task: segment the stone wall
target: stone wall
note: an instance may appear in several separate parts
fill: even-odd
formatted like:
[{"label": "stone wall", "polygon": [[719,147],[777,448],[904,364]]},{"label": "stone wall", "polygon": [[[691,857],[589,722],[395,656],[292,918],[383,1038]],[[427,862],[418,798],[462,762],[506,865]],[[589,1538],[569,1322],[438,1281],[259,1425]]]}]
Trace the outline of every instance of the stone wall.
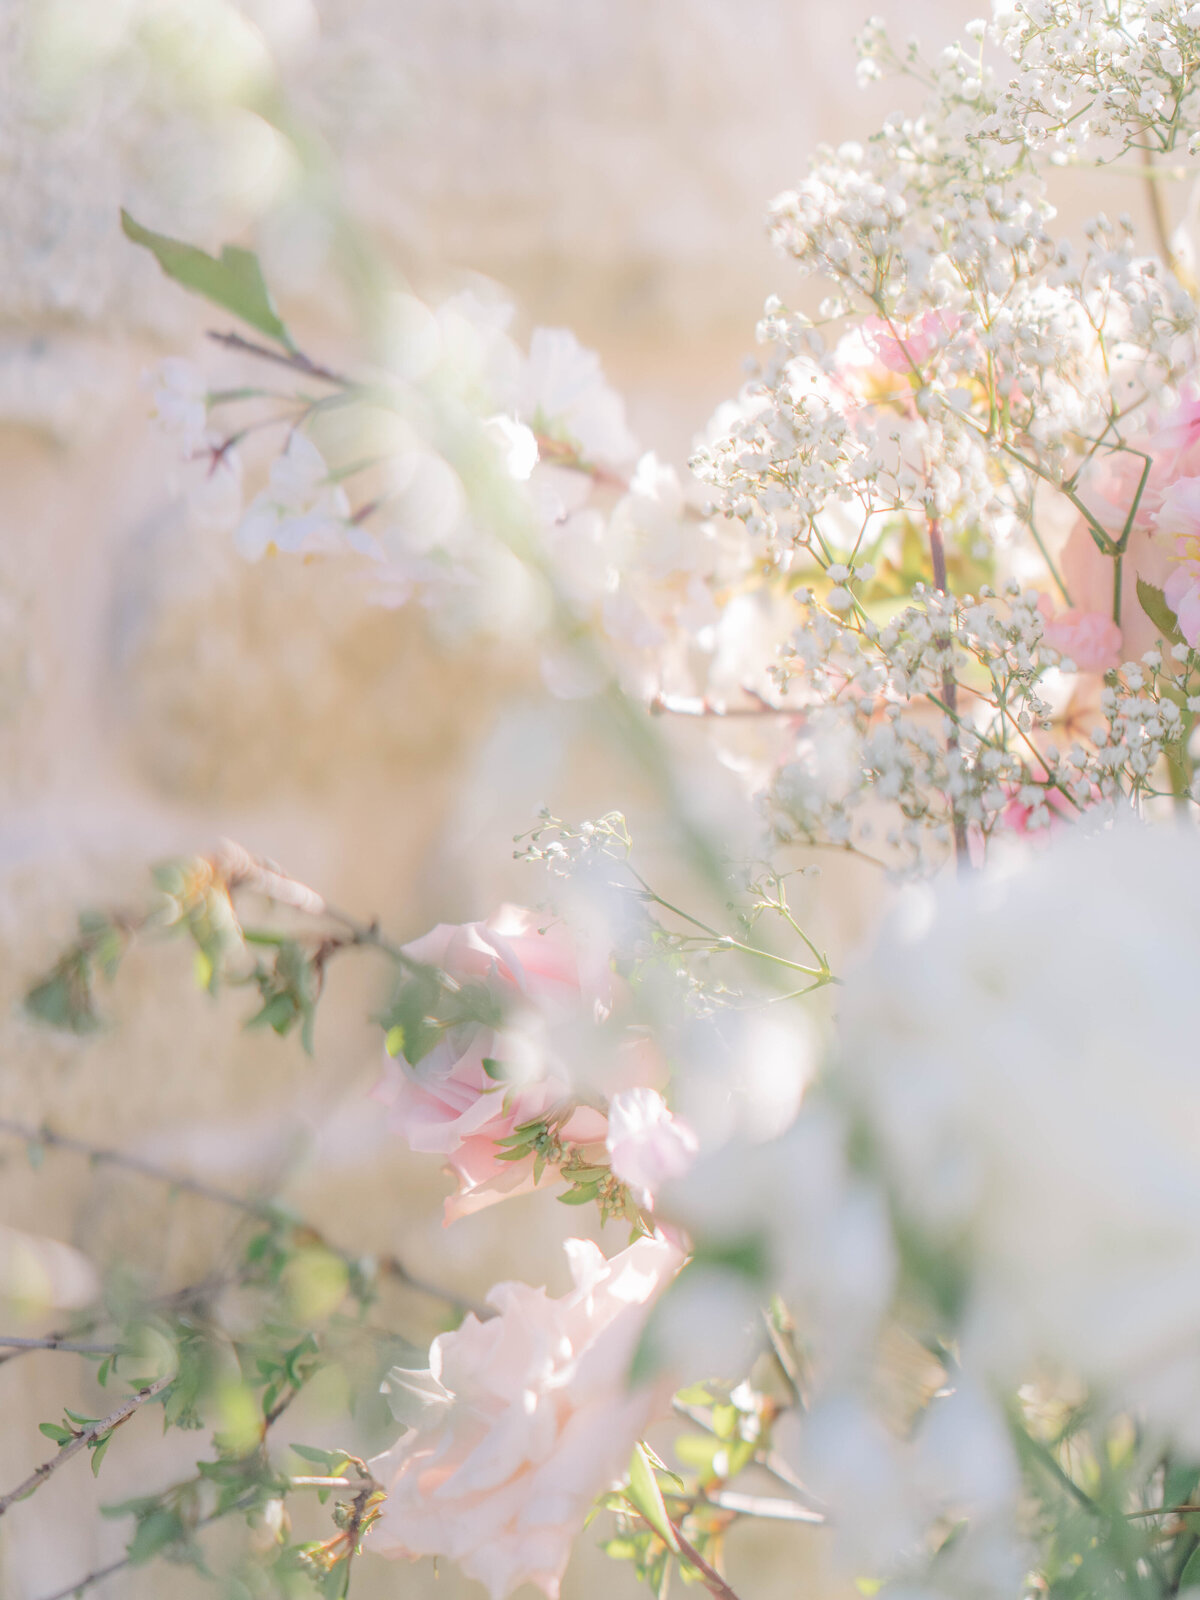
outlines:
[{"label": "stone wall", "polygon": [[[0,1113],[30,1117],[243,1186],[302,1134],[308,1149],[288,1192],[346,1242],[400,1250],[415,1268],[477,1291],[502,1275],[561,1279],[554,1241],[579,1225],[577,1214],[523,1201],[520,1228],[490,1212],[442,1232],[437,1171],[382,1139],[363,1103],[377,1048],[364,1018],[379,981],[363,967],[334,978],[311,1064],[289,1045],[238,1031],[239,1004],[197,994],[181,951],[137,951],[114,996],[115,1026],[85,1043],[36,1033],[16,1012],[22,988],[69,934],[80,906],[134,899],[147,861],[233,836],[402,936],[531,892],[509,844],[541,797],[574,816],[645,798],[600,752],[558,749],[555,716],[527,662],[441,648],[411,611],[364,614],[352,595],[301,565],[242,566],[225,544],[197,534],[171,495],[169,453],[151,433],[139,372],[159,354],[199,350],[206,317],[120,236],[117,208],[209,246],[239,234],[255,243],[295,323],[332,354],[354,323],[337,260],[349,229],[371,229],[391,269],[431,294],[482,271],[506,284],[527,323],[568,324],[600,351],[644,443],[679,459],[717,401],[735,391],[764,293],[789,281],[762,239],[760,214],[818,141],[867,130],[894,90],[855,91],[851,42],[859,9],[809,0],[222,0],[12,0],[0,10],[0,160],[5,196],[0,295],[0,1014],[4,1017]],[[228,1219],[61,1156],[32,1178],[19,1155],[0,1166],[0,1215],[74,1243],[102,1262],[136,1259],[177,1277]],[[186,1436],[153,1445],[144,1419],[113,1447],[100,1493],[82,1466],[4,1520],[0,1588],[14,1600],[37,1600],[121,1549],[122,1530],[87,1509],[187,1471]],[[0,1367],[8,1478],[45,1453],[35,1428],[63,1399],[88,1410],[87,1378],[46,1355]],[[819,1589],[820,1544],[791,1532],[735,1541],[735,1561],[755,1595]],[[452,1572],[363,1565],[355,1595],[455,1596],[468,1590]],[[898,31],[942,38],[977,9],[955,0],[873,0]],[[568,1583],[571,1596],[634,1593],[633,1582],[582,1552]],[[158,1570],[116,1577],[102,1595],[190,1594],[189,1576]],[[305,156],[247,107],[267,96],[307,133]],[[396,1305],[422,1337],[436,1328],[428,1303]],[[312,1439],[328,1426],[317,1406],[293,1434]]]}]

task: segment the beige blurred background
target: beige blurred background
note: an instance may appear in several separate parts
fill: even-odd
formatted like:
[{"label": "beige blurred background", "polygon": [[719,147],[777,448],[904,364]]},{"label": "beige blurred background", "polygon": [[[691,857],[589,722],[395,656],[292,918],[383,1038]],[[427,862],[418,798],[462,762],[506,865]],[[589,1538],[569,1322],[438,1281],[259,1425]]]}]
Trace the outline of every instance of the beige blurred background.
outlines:
[{"label": "beige blurred background", "polygon": [[[511,841],[541,799],[569,817],[640,803],[608,751],[574,745],[527,661],[435,646],[415,611],[365,613],[353,593],[297,564],[241,565],[224,540],[197,536],[173,496],[171,446],[155,435],[139,374],[162,354],[200,354],[210,318],[121,237],[117,210],[211,248],[232,237],[257,247],[289,319],[332,361],[354,322],[339,251],[347,226],[365,230],[396,277],[433,296],[484,272],[512,293],[523,325],[567,325],[599,352],[642,444],[680,463],[715,405],[736,391],[764,295],[791,286],[760,228],[771,195],[797,178],[817,141],[866,135],[901,94],[894,85],[855,90],[853,41],[868,0],[37,0],[0,0],[0,939],[0,1114],[30,1118],[242,1187],[305,1126],[309,1155],[288,1193],[344,1243],[399,1250],[416,1269],[477,1292],[507,1274],[563,1286],[555,1242],[579,1224],[564,1208],[524,1201],[441,1230],[437,1170],[381,1136],[362,1096],[375,1077],[375,1035],[364,1020],[382,975],[365,960],[334,974],[311,1064],[290,1044],[238,1031],[241,1003],[197,994],[182,950],[136,951],[113,996],[114,1028],[82,1043],[33,1031],[16,1009],[25,985],[69,935],[80,906],[135,900],[148,861],[232,836],[401,936],[543,891],[511,859]],[[0,1146],[0,1219],[74,1243],[103,1264],[129,1253],[177,1273],[227,1219],[58,1155],[34,1179],[20,1151]],[[154,1442],[155,1424],[140,1418],[115,1444],[99,1487],[79,1462],[0,1527],[0,1594],[38,1600],[120,1552],[129,1525],[100,1522],[93,1506],[188,1473],[190,1437]],[[36,1422],[96,1398],[78,1365],[48,1354],[0,1366],[4,1474],[15,1481],[46,1452]],[[819,1587],[820,1540],[790,1531],[734,1539],[733,1578],[758,1597]],[[968,0],[873,0],[898,36],[945,42],[980,8]],[[479,1594],[453,1571],[362,1562],[356,1596]],[[589,1533],[567,1580],[568,1596],[633,1593],[633,1579],[593,1558]],[[113,1578],[96,1592],[110,1598],[192,1593],[194,1578],[162,1566]],[[393,1308],[419,1340],[436,1331],[435,1308],[414,1298]],[[282,1436],[312,1439],[331,1426],[318,1405]],[[847,913],[821,908],[831,942]],[[267,104],[293,141],[255,112]]]}]

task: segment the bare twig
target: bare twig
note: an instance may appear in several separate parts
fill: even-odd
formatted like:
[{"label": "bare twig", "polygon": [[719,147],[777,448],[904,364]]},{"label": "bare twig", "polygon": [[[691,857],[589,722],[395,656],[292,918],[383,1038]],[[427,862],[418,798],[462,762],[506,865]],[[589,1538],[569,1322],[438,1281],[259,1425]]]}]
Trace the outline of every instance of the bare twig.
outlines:
[{"label": "bare twig", "polygon": [[119,1347],[111,1344],[85,1343],[54,1335],[36,1337],[0,1336],[0,1349],[23,1350],[45,1350],[88,1355],[116,1355]]},{"label": "bare twig", "polygon": [[[0,1132],[27,1142],[77,1153],[98,1164],[109,1164],[266,1222],[290,1224],[351,1268],[359,1265],[362,1258],[330,1241],[317,1227],[292,1217],[286,1209],[270,1201],[242,1195],[172,1171],[119,1150],[96,1145],[58,1133],[47,1127],[24,1123],[10,1118],[0,1118]],[[436,1299],[462,1312],[473,1312],[483,1321],[494,1315],[493,1311],[472,1298],[438,1286],[412,1273],[394,1254],[378,1258],[378,1270],[414,1291]],[[0,1363],[11,1358],[0,1352]]]},{"label": "bare twig", "polygon": [[54,1595],[46,1597],[46,1600],[72,1600],[108,1577],[130,1566],[130,1558],[126,1555],[102,1568],[96,1569],[72,1585],[58,1591]]},{"label": "bare twig", "polygon": [[56,1148],[82,1155],[94,1164],[112,1165],[219,1204],[232,1207],[264,1220],[277,1220],[281,1215],[280,1208],[265,1200],[239,1195],[195,1178],[171,1171],[130,1153],[89,1143],[57,1132],[46,1126],[37,1126],[8,1118],[0,1118],[0,1132],[49,1148]]},{"label": "bare twig", "polygon": [[704,1585],[717,1600],[738,1600],[738,1596],[726,1581],[699,1553],[680,1531],[677,1525],[671,1521],[670,1526],[677,1542],[679,1550],[685,1559],[699,1575]]},{"label": "bare twig", "polygon": [[144,1404],[165,1390],[175,1380],[172,1375],[159,1379],[131,1395],[107,1416],[78,1431],[73,1438],[61,1446],[56,1455],[40,1465],[16,1488],[0,1498],[0,1517],[4,1514],[13,1504],[31,1494],[55,1472],[80,1451],[99,1440],[126,1421]]},{"label": "bare twig", "polygon": [[[127,1554],[117,1560],[103,1567],[94,1570],[72,1584],[43,1599],[45,1600],[72,1600],[108,1577],[128,1567],[132,1562]],[[222,1509],[210,1513],[194,1524],[197,1531],[222,1518],[248,1508],[254,1503],[255,1495],[250,1494]]]},{"label": "bare twig", "polygon": [[207,336],[213,341],[226,347],[288,368],[309,377],[344,388],[353,388],[357,387],[350,378],[314,362],[300,352],[285,353],[250,340],[237,333],[209,330]]},{"label": "bare twig", "polygon": [[737,1515],[769,1520],[781,1520],[822,1526],[827,1520],[823,1512],[804,1506],[793,1500],[779,1497],[754,1496],[726,1490],[708,1492],[704,1502]]},{"label": "bare twig", "polygon": [[[929,532],[934,583],[934,587],[944,595],[949,595],[945,545],[938,518],[930,517]],[[952,668],[947,664],[942,675],[942,696],[952,724],[948,744],[952,750],[958,746],[957,717],[957,682]],[[970,861],[965,820],[951,798],[955,858],[959,872],[970,871]],[[949,636],[942,636],[937,643],[940,651],[948,651],[950,647]]]},{"label": "bare twig", "polygon": [[1170,270],[1178,275],[1176,257],[1171,245],[1169,224],[1161,184],[1155,180],[1156,174],[1153,151],[1149,146],[1142,146],[1141,153],[1147,198],[1157,243],[1161,257]]}]

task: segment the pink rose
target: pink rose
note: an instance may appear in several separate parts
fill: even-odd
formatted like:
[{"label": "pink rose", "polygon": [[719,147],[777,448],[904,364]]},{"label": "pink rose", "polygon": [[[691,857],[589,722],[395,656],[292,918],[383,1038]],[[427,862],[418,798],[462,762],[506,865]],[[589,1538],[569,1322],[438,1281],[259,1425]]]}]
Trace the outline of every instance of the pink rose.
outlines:
[{"label": "pink rose", "polygon": [[936,349],[943,345],[954,332],[959,320],[957,315],[927,309],[902,331],[893,332],[886,320],[873,316],[866,318],[863,324],[863,333],[867,344],[883,365],[894,373],[911,374],[914,367],[922,369]]},{"label": "pink rose", "polygon": [[1170,574],[1163,586],[1165,600],[1176,615],[1181,635],[1193,649],[1200,645],[1200,559],[1196,559],[1193,553],[1196,547],[1196,541],[1180,539],[1176,542],[1180,562]]},{"label": "pink rose", "polygon": [[[440,971],[484,1001],[481,1020],[458,1020],[443,1029],[435,1045],[415,1062],[387,1057],[374,1097],[390,1108],[390,1123],[414,1151],[442,1154],[458,1180],[458,1192],[445,1203],[446,1222],[535,1187],[534,1156],[507,1161],[501,1142],[519,1126],[559,1110],[572,1099],[571,1061],[583,1066],[588,1052],[606,1054],[602,1075],[613,1090],[652,1076],[657,1058],[646,1038],[608,1021],[617,987],[608,965],[599,961],[585,983],[577,950],[566,931],[556,926],[543,931],[534,912],[506,905],[485,922],[441,926],[405,947],[407,955]],[[574,1144],[602,1143],[606,1132],[603,1112],[578,1106],[558,1131]],[[541,1181],[555,1182],[555,1170],[547,1165]],[[452,993],[438,1003],[453,1006]]]},{"label": "pink rose", "polygon": [[1046,618],[1043,634],[1043,641],[1062,656],[1073,661],[1076,671],[1103,673],[1120,665],[1123,639],[1122,630],[1112,620],[1111,615],[1098,612],[1087,612],[1071,608],[1053,616],[1048,603],[1045,608],[1039,606]]},{"label": "pink rose", "polygon": [[482,1323],[469,1314],[457,1330],[434,1339],[428,1371],[389,1374],[396,1413],[415,1423],[393,1448],[370,1465],[389,1492],[371,1543],[381,1553],[415,1558],[433,1554],[451,1558],[499,1600],[527,1581],[555,1600],[573,1543],[594,1500],[621,1474],[634,1444],[650,1422],[659,1396],[651,1389],[628,1390],[625,1380],[652,1301],[682,1265],[682,1252],[661,1236],[642,1238],[608,1262],[593,1243],[573,1239],[566,1244],[575,1288],[558,1301],[522,1283],[501,1283],[487,1297],[499,1315]]},{"label": "pink rose", "polygon": [[650,1088],[636,1088],[615,1094],[609,1104],[606,1143],[613,1173],[629,1186],[639,1204],[648,1209],[652,1207],[654,1196],[665,1182],[683,1176],[690,1168],[698,1151],[697,1137],[685,1121],[674,1118],[661,1094]]},{"label": "pink rose", "polygon": [[[1012,797],[1000,814],[999,821],[1004,829],[1023,836],[1032,837],[1043,831],[1051,833],[1080,815],[1081,808],[1059,790],[1048,786],[1040,790],[1040,797],[1036,805],[1022,798],[1022,789],[1012,785]],[[1041,826],[1034,826],[1034,816],[1039,818]],[[1100,798],[1097,790],[1093,798]]]},{"label": "pink rose", "polygon": [[[1122,567],[1121,620],[1126,656],[1136,659],[1158,642],[1158,630],[1142,610],[1137,594],[1138,578],[1162,589],[1173,568],[1171,539],[1183,529],[1173,525],[1188,508],[1187,480],[1200,478],[1200,399],[1187,396],[1165,417],[1151,420],[1145,433],[1128,440],[1129,448],[1098,455],[1083,476],[1079,491],[1082,501],[1113,540],[1120,536],[1141,482],[1147,455],[1152,459],[1140,497]],[[1079,518],[1063,550],[1061,566],[1074,606],[1083,612],[1113,613],[1114,561],[1097,547],[1086,519]]]}]

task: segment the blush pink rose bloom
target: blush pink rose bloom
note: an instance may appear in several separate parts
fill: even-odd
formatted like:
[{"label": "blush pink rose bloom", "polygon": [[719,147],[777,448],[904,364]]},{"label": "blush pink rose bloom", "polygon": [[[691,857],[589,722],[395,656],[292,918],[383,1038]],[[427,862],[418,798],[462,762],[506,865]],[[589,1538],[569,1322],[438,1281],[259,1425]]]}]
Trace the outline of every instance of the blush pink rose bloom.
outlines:
[{"label": "blush pink rose bloom", "polygon": [[[1129,440],[1130,449],[1099,456],[1083,476],[1079,491],[1082,501],[1112,538],[1120,536],[1145,468],[1142,451],[1152,462],[1138,505],[1122,569],[1121,621],[1126,659],[1136,659],[1158,642],[1158,631],[1142,609],[1137,594],[1138,578],[1163,589],[1175,567],[1171,508],[1179,481],[1200,478],[1200,398],[1187,396],[1162,418],[1152,420],[1145,433]],[[1083,517],[1075,524],[1062,553],[1061,566],[1074,606],[1083,612],[1113,614],[1114,561],[1099,550]]]},{"label": "blush pink rose bloom", "polygon": [[884,319],[873,316],[866,318],[863,324],[863,335],[869,347],[886,368],[895,373],[910,374],[914,365],[919,369],[926,364],[933,353],[951,337],[959,323],[957,315],[927,309],[904,328],[894,331]]},{"label": "blush pink rose bloom", "polygon": [[652,1209],[654,1197],[666,1182],[683,1176],[690,1168],[698,1152],[697,1136],[686,1122],[673,1116],[661,1094],[650,1088],[641,1087],[619,1092],[609,1102],[606,1144],[613,1173],[633,1191],[634,1197],[643,1208]]},{"label": "blush pink rose bloom", "polygon": [[1046,619],[1043,631],[1043,641],[1062,656],[1071,660],[1079,672],[1105,673],[1121,664],[1123,638],[1122,630],[1112,620],[1111,615],[1100,612],[1085,612],[1071,607],[1055,615],[1050,602],[1043,596],[1044,604],[1038,603]]},{"label": "blush pink rose bloom", "polygon": [[1164,597],[1169,607],[1175,612],[1183,638],[1194,649],[1200,644],[1200,561],[1193,556],[1194,544],[1181,539],[1177,544],[1177,552],[1181,560],[1163,584]]},{"label": "blush pink rose bloom", "polygon": [[[372,1095],[390,1109],[390,1125],[416,1151],[443,1155],[460,1186],[444,1207],[447,1222],[535,1186],[533,1160],[503,1161],[500,1143],[519,1125],[547,1115],[570,1099],[572,1087],[568,1056],[595,1045],[615,1003],[616,983],[606,963],[597,961],[589,972],[569,935],[561,926],[542,930],[534,912],[506,904],[485,922],[440,926],[405,947],[406,953],[462,982],[487,985],[505,1015],[496,1027],[470,1022],[451,1026],[416,1065],[386,1056],[383,1075]],[[658,1054],[645,1037],[608,1021],[612,1090],[656,1076]],[[579,1144],[603,1143],[606,1124],[603,1112],[580,1106],[561,1129],[566,1139]],[[490,1077],[483,1061],[499,1062],[509,1074],[505,1082]],[[554,1169],[546,1167],[542,1183],[556,1182]]]},{"label": "blush pink rose bloom", "polygon": [[666,1393],[626,1387],[629,1368],[652,1302],[684,1262],[677,1246],[658,1235],[640,1239],[609,1261],[592,1242],[571,1239],[566,1246],[575,1287],[560,1300],[521,1283],[501,1283],[487,1296],[498,1315],[483,1323],[470,1313],[457,1330],[434,1339],[428,1372],[393,1371],[387,1383],[397,1415],[414,1424],[393,1448],[370,1465],[388,1493],[371,1547],[388,1556],[447,1556],[499,1600],[527,1581],[555,1600],[574,1540],[597,1496],[616,1481]]}]

